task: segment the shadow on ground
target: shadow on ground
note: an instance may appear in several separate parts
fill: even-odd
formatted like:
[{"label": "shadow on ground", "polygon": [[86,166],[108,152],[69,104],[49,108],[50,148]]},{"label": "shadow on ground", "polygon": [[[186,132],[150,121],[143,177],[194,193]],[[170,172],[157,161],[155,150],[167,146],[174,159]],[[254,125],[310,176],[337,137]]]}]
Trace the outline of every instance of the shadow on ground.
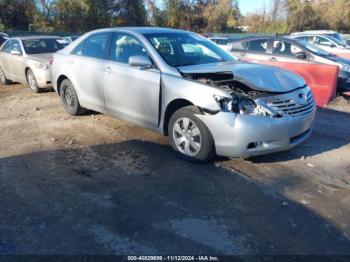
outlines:
[{"label": "shadow on ground", "polygon": [[49,151],[0,159],[0,254],[175,254],[210,254],[214,255],[233,254],[350,254],[350,240],[329,222],[312,211],[276,193],[273,189],[255,183],[246,178],[211,164],[199,165],[188,163],[177,159],[170,147],[153,143],[133,140],[121,143],[73,149]]}]

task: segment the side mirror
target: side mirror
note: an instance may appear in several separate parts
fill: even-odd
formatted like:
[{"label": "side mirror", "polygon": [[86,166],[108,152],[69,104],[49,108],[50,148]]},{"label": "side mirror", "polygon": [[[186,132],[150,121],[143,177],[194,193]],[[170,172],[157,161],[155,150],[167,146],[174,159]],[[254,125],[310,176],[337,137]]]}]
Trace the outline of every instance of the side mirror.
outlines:
[{"label": "side mirror", "polygon": [[296,54],[296,56],[298,59],[305,60],[307,57],[308,56],[307,53],[303,52],[300,52]]},{"label": "side mirror", "polygon": [[11,50],[11,55],[17,56],[21,56],[22,54],[20,51],[16,50]]},{"label": "side mirror", "polygon": [[135,67],[139,67],[143,69],[151,68],[153,64],[151,60],[146,56],[131,56],[130,58],[129,56],[128,64],[131,66]]}]

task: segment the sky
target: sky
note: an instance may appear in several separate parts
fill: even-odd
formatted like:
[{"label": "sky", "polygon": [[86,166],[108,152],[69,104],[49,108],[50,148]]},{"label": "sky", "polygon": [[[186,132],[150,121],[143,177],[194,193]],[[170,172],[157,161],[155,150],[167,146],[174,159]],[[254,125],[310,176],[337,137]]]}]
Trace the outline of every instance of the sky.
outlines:
[{"label": "sky", "polygon": [[241,11],[242,14],[245,15],[248,13],[250,13],[254,12],[258,10],[258,11],[265,6],[268,6],[271,1],[269,0],[239,0],[239,7]]}]

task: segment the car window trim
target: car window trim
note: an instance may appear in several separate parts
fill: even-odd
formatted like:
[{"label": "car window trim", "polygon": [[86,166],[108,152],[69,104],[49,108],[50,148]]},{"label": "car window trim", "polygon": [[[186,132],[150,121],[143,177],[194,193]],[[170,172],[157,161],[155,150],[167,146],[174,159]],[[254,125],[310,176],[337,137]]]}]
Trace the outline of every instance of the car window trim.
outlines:
[{"label": "car window trim", "polygon": [[133,34],[128,33],[130,32],[120,31],[119,31],[112,32],[110,43],[108,50],[108,53],[107,60],[113,63],[120,65],[125,65],[129,67],[134,68],[127,63],[124,63],[120,62],[110,59],[110,55],[112,44],[112,39],[114,39],[114,36],[119,34],[123,34],[131,37],[136,39],[146,51],[146,52],[152,61],[152,62],[155,67],[154,67],[150,69],[155,69],[158,71],[160,71],[158,66],[155,61],[156,61],[151,54],[148,49],[144,44],[139,37]]}]

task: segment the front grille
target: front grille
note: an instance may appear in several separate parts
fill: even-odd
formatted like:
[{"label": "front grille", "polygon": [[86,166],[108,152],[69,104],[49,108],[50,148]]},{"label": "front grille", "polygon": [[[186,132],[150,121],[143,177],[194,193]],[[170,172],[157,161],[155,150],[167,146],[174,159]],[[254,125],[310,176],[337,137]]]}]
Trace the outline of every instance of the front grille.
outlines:
[{"label": "front grille", "polygon": [[296,93],[295,97],[297,98],[293,99],[279,100],[273,101],[269,101],[265,104],[278,113],[282,115],[286,114],[290,115],[294,117],[299,116],[306,115],[312,112],[314,108],[315,105],[313,96],[311,90],[309,90],[306,94],[305,98],[304,103],[298,102],[298,99],[302,97],[304,95],[303,92]]}]

